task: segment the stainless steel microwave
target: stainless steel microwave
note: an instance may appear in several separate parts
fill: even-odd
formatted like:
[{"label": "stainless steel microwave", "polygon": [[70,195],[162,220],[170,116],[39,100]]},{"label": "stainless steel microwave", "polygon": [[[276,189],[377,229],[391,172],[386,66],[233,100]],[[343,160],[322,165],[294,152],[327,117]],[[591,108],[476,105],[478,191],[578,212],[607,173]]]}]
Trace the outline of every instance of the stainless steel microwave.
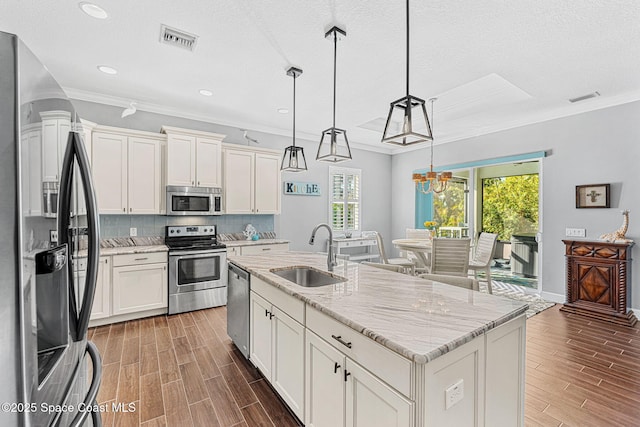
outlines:
[{"label": "stainless steel microwave", "polygon": [[166,186],[166,215],[172,216],[203,215],[222,215],[222,189],[215,187],[195,187],[173,186]]}]

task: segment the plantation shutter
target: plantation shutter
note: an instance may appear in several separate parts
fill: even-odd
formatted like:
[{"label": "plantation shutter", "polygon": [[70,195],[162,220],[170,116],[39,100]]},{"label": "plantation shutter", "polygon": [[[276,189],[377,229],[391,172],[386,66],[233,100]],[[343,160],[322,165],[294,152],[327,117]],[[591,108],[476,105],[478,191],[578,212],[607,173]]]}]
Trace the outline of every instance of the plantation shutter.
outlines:
[{"label": "plantation shutter", "polygon": [[360,222],[361,190],[360,186],[361,178],[361,170],[357,169],[330,167],[330,186],[331,196],[330,217],[332,228],[339,231],[345,231],[360,230]]}]

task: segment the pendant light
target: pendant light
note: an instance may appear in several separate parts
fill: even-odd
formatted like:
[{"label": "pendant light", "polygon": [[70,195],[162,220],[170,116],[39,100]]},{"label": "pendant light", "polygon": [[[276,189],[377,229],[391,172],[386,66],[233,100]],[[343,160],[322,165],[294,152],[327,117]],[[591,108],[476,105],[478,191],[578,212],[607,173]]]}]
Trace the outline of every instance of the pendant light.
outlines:
[{"label": "pendant light", "polygon": [[409,6],[409,0],[406,0],[406,96],[391,103],[391,105],[387,121],[385,125],[382,142],[404,146],[422,142],[432,140],[432,134],[425,106],[425,101],[409,94],[409,74],[410,38],[409,25],[410,21]]},{"label": "pendant light", "polygon": [[[445,172],[445,171],[438,173],[433,171],[433,136],[430,145],[430,170],[424,174],[415,173],[412,177],[417,190],[424,194],[434,193],[438,194],[441,193],[447,189],[448,182],[452,179],[452,172]],[[431,112],[432,124],[434,119],[433,109],[433,105],[437,98],[431,98],[429,101],[431,105]]]},{"label": "pendant light", "polygon": [[281,165],[281,171],[299,172],[308,170],[304,154],[303,147],[297,147],[295,144],[295,114],[296,110],[295,105],[296,98],[295,93],[296,83],[296,78],[302,74],[303,70],[293,67],[292,67],[287,70],[287,75],[293,77],[293,138],[292,145],[285,149]]},{"label": "pendant light", "polygon": [[346,37],[346,32],[334,25],[325,35],[325,38],[332,37],[334,45],[333,91],[333,122],[332,127],[323,131],[317,153],[316,160],[335,163],[351,160],[352,157],[347,137],[346,130],[336,128],[336,74],[337,52],[337,43],[339,36]]}]

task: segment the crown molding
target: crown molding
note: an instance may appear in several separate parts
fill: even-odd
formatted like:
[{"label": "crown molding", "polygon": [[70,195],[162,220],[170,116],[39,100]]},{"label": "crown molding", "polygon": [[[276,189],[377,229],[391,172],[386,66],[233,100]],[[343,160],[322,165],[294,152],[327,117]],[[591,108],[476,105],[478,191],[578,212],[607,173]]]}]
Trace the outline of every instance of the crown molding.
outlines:
[{"label": "crown molding", "polygon": [[[585,113],[633,102],[640,101],[640,90],[614,96],[592,99],[575,104],[571,104],[527,116],[523,118],[463,132],[451,134],[433,141],[435,146],[529,125]],[[139,110],[165,115],[172,116],[241,129],[251,128],[250,130],[286,137],[291,137],[290,130],[267,126],[260,124],[241,123],[229,120],[189,113],[163,105],[136,101]],[[69,98],[126,108],[129,104],[131,99],[65,87],[64,90]],[[389,148],[380,144],[370,144],[354,142],[350,142],[350,148],[392,155],[410,152],[421,149],[428,145],[427,143],[413,145],[406,147]],[[314,142],[319,136],[306,132],[298,132],[297,136],[310,142]]]},{"label": "crown molding", "polygon": [[[246,123],[242,123],[195,114],[185,112],[181,110],[157,104],[136,101],[138,110],[199,121],[213,124],[266,133],[286,137],[291,137],[291,129],[283,129],[256,124]],[[65,87],[64,90],[69,98],[124,108],[128,107],[131,100],[127,98],[118,97],[89,91]],[[376,146],[368,144],[350,142],[350,148],[374,152],[391,155],[392,149],[382,146]],[[319,136],[311,133],[298,131],[296,137],[303,139],[313,143]]]}]

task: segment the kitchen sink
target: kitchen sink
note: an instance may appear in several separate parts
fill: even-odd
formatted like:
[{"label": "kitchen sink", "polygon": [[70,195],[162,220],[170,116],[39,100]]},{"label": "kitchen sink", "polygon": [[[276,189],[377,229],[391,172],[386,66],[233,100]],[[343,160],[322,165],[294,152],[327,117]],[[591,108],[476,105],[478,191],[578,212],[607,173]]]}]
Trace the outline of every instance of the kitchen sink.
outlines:
[{"label": "kitchen sink", "polygon": [[345,278],[332,276],[319,270],[314,269],[310,267],[293,267],[295,268],[275,269],[269,270],[274,274],[275,274],[300,286],[307,287],[316,287],[328,285],[348,281]]}]

